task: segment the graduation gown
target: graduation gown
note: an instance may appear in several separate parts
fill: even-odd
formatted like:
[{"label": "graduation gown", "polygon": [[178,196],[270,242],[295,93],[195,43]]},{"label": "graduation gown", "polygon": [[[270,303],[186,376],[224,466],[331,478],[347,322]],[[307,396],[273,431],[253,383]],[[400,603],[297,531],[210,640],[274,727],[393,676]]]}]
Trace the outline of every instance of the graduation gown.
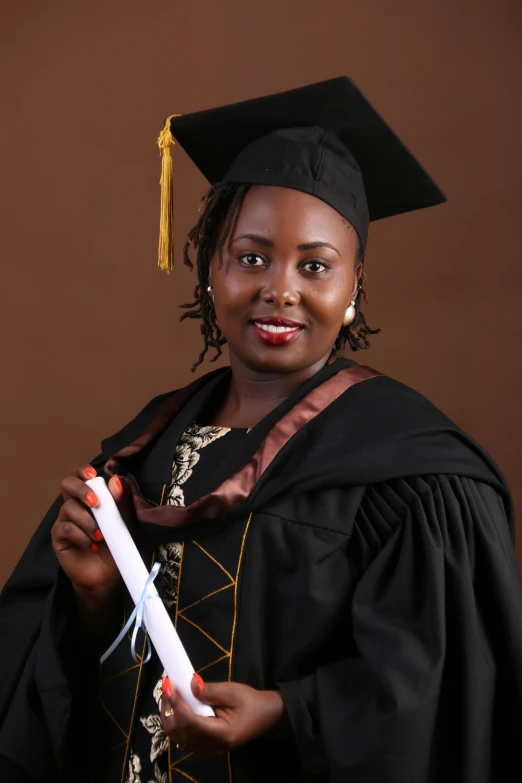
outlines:
[{"label": "graduation gown", "polygon": [[[242,446],[202,481],[200,500],[183,509],[161,505],[170,477],[173,453],[181,433],[227,388],[229,369],[210,374],[181,391],[156,398],[122,431],[102,443],[102,453],[93,463],[108,476],[115,471],[132,483],[139,526],[136,540],[148,565],[155,548],[168,541],[184,542],[186,550],[211,552],[213,565],[230,559],[235,568],[228,611],[216,612],[212,602],[199,601],[197,625],[213,639],[223,639],[230,679],[262,689],[280,689],[292,729],[287,739],[267,735],[234,752],[212,781],[266,781],[457,783],[486,783],[519,779],[522,763],[522,587],[513,549],[514,526],[509,491],[491,457],[423,397],[407,387],[344,359],[324,368],[254,428]],[[90,653],[74,644],[74,603],[51,550],[49,534],[60,504],[58,500],[40,525],[3,592],[0,603],[3,678],[0,693],[0,767],[3,782],[79,779],[92,728],[85,720],[85,683],[97,677]],[[173,761],[171,780],[199,779]],[[123,781],[130,751],[130,739],[120,742]],[[183,571],[205,573],[204,562],[187,559]],[[191,655],[198,655],[201,648],[178,627]],[[122,733],[129,739],[132,731],[132,708],[127,710]],[[200,588],[187,577],[187,592]]]}]

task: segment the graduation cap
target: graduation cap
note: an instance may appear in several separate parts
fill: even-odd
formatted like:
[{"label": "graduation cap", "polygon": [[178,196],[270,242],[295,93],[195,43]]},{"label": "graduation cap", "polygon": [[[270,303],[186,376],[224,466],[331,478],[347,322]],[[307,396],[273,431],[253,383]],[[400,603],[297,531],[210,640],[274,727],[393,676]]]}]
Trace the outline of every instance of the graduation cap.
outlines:
[{"label": "graduation cap", "polygon": [[211,184],[223,181],[287,187],[311,194],[326,202],[350,222],[358,234],[362,247],[366,246],[369,222],[445,202],[446,198],[434,181],[349,78],[343,76],[292,90],[186,115],[173,115],[168,118],[158,140],[162,155],[160,240],[158,263],[163,270],[171,271],[173,260],[172,223],[172,166],[171,145],[177,140]]}]

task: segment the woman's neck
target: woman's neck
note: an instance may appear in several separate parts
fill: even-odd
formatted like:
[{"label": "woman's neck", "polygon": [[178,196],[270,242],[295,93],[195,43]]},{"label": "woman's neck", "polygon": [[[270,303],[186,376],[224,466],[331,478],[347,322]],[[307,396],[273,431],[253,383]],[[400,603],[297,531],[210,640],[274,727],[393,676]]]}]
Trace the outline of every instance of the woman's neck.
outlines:
[{"label": "woman's neck", "polygon": [[232,371],[232,376],[227,395],[223,403],[212,417],[211,424],[218,426],[242,428],[251,428],[255,426],[267,415],[290,396],[305,382],[319,371],[326,363],[328,357],[322,359],[313,365],[302,370],[288,373],[275,373],[259,372],[245,366],[231,355],[230,360]]}]

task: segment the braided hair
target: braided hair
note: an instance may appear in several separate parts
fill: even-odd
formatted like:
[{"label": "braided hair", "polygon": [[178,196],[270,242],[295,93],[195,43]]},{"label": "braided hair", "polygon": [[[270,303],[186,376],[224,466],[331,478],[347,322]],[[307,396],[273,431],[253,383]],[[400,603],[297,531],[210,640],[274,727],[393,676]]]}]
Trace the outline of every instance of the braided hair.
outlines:
[{"label": "braided hair", "polygon": [[[196,252],[197,284],[194,291],[194,301],[179,306],[188,310],[180,318],[180,322],[187,318],[202,320],[200,331],[203,336],[204,346],[192,368],[192,372],[201,364],[210,347],[215,349],[215,354],[211,361],[217,360],[222,353],[221,347],[226,341],[217,322],[212,299],[207,289],[211,258],[217,248],[219,256],[219,267],[223,265],[223,252],[239,208],[251,185],[245,183],[221,182],[212,186],[202,200],[200,208],[200,216],[195,226],[190,230],[183,252],[184,263],[192,270],[195,266],[188,253],[192,247]],[[347,343],[353,351],[369,348],[369,336],[378,333],[381,329],[371,329],[367,323],[365,317],[360,308],[361,297],[367,302],[366,294],[362,287],[367,279],[363,270],[355,302],[355,318],[349,326],[341,326],[330,356],[330,362],[341,356]],[[359,241],[355,266],[364,262],[364,251]],[[218,243],[218,237],[222,225],[224,231]]]}]

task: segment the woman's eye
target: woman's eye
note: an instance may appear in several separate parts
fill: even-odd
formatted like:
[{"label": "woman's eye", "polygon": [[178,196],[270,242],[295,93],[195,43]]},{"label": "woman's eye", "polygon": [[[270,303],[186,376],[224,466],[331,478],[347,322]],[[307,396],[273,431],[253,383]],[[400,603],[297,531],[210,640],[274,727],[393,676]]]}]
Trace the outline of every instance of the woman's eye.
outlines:
[{"label": "woman's eye", "polygon": [[302,267],[315,274],[322,272],[327,268],[325,264],[319,261],[307,261]]},{"label": "woman's eye", "polygon": [[247,254],[243,256],[242,255],[241,260],[250,266],[261,266],[265,264],[264,258],[256,254]]}]

